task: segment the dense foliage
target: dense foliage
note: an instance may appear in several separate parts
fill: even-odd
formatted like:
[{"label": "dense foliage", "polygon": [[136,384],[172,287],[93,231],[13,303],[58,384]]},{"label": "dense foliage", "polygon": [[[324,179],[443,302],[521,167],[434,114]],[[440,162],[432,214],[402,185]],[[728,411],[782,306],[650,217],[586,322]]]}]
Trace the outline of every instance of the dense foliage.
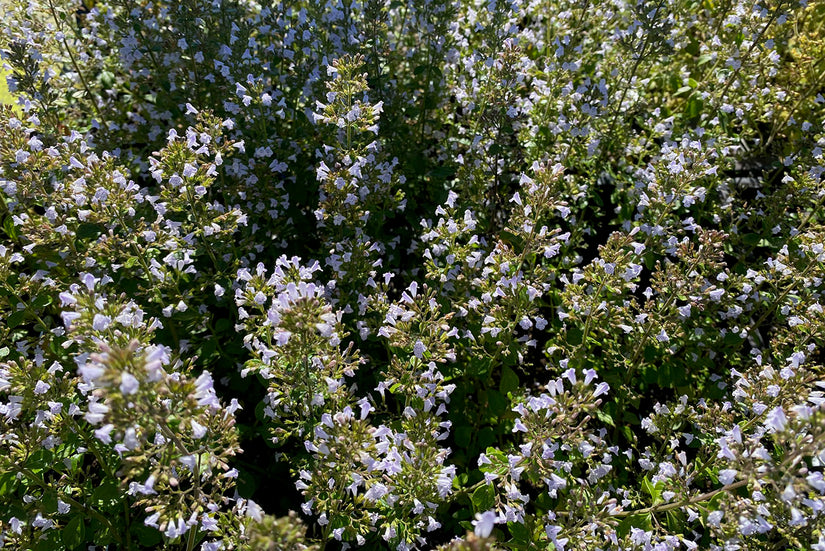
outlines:
[{"label": "dense foliage", "polygon": [[825,211],[825,4],[802,0],[283,0],[3,0],[2,56],[17,106],[0,111],[0,543],[12,549],[389,549],[674,549],[825,550]]}]

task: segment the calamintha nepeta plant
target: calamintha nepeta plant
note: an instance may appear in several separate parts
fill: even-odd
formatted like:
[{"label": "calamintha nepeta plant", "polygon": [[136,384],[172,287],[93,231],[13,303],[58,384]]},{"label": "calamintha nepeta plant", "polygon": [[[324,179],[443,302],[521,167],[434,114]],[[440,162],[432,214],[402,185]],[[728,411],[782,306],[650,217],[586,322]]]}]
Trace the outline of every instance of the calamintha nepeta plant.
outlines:
[{"label": "calamintha nepeta plant", "polygon": [[13,549],[445,549],[663,550],[670,549],[825,549],[825,379],[823,369],[825,258],[825,4],[803,0],[668,0],[400,1],[6,0],[0,50],[17,106],[0,108],[0,545]]}]

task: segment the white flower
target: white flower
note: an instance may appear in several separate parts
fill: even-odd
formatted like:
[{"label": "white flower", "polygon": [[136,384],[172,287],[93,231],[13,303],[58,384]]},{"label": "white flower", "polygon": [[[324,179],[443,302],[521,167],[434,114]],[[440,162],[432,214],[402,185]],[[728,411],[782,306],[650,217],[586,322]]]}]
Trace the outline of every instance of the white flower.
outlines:
[{"label": "white flower", "polygon": [[199,439],[203,438],[206,434],[207,428],[193,420],[191,420],[191,424],[193,432],[193,436],[195,439]]},{"label": "white flower", "polygon": [[379,483],[375,483],[368,489],[365,495],[366,499],[373,501],[377,501],[387,494],[390,490],[383,484]]},{"label": "white flower", "polygon": [[476,514],[476,520],[471,521],[474,528],[474,534],[480,538],[488,538],[498,520],[498,515],[493,511],[491,510]]},{"label": "white flower", "polygon": [[107,424],[99,429],[95,430],[95,437],[99,440],[105,444],[111,443],[111,433],[114,428],[114,424]]},{"label": "white flower", "polygon": [[417,340],[414,346],[413,350],[414,354],[418,359],[422,359],[424,354],[427,350],[425,345],[423,344],[421,340]]},{"label": "white flower", "polygon": [[144,524],[147,526],[153,527],[157,529],[158,528],[158,524],[157,523],[160,518],[160,513],[156,512],[151,515],[144,520]]},{"label": "white flower", "polygon": [[718,472],[718,477],[720,481],[723,485],[730,485],[734,480],[739,471],[732,469],[724,469]]},{"label": "white flower", "polygon": [[773,432],[780,432],[784,430],[787,424],[787,419],[781,406],[778,406],[771,410],[767,415],[765,422],[765,426]]},{"label": "white flower", "polygon": [[92,324],[93,329],[97,331],[102,331],[109,327],[111,323],[111,317],[100,314],[95,314]]},{"label": "white flower", "polygon": [[608,383],[604,382],[600,382],[602,383],[599,383],[594,391],[593,396],[595,398],[603,394],[606,394],[610,388]]},{"label": "white flower", "polygon": [[182,517],[178,517],[177,522],[169,521],[166,531],[163,533],[169,538],[175,538],[183,535],[188,531],[188,527]]},{"label": "white flower", "polygon": [[709,294],[710,298],[715,301],[719,301],[724,293],[726,292],[722,289],[715,289],[717,290],[710,291]]},{"label": "white flower", "polygon": [[121,376],[120,391],[125,395],[129,395],[133,394],[137,391],[139,387],[139,383],[138,379],[129,373],[124,371]]},{"label": "white flower", "polygon": [[73,295],[67,292],[60,292],[59,296],[61,303],[61,307],[77,304],[77,299]]},{"label": "white flower", "polygon": [[88,408],[88,413],[86,413],[84,417],[86,421],[93,425],[98,423],[102,421],[105,413],[109,411],[108,406],[102,403],[98,402],[90,402]]},{"label": "white flower", "polygon": [[190,471],[194,472],[196,467],[197,461],[194,455],[189,455],[181,456],[179,459],[181,463],[187,467]]},{"label": "white flower", "polygon": [[195,380],[195,398],[199,406],[209,406],[215,409],[219,409],[220,405],[213,387],[213,380],[211,376],[208,372],[204,372]]}]

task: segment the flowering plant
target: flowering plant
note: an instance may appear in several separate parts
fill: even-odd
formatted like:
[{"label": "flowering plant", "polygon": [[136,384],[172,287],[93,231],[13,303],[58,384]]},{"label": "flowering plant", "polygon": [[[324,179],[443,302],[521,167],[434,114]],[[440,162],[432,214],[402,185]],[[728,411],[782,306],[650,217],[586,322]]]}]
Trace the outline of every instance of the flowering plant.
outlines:
[{"label": "flowering plant", "polygon": [[0,107],[0,544],[13,549],[323,550],[327,548],[481,550],[825,549],[825,306],[825,5],[804,0],[489,0],[256,1],[252,0],[5,0],[0,55],[13,104]]}]

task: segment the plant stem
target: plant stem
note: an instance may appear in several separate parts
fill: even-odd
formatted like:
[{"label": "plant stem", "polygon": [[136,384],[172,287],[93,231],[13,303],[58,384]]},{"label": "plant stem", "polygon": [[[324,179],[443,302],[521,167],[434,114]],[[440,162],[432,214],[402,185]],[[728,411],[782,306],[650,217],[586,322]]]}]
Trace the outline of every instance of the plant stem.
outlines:
[{"label": "plant stem", "polygon": [[651,513],[664,512],[701,502],[709,500],[721,493],[732,491],[745,486],[748,484],[748,480],[740,480],[713,491],[700,494],[688,499],[677,502],[661,505],[656,505],[642,509],[629,511],[623,511],[610,516],[620,518],[630,516]]},{"label": "plant stem", "polygon": [[[108,125],[99,108],[94,95],[93,95],[83,74],[79,67],[72,51],[64,36],[61,41],[69,56],[71,63],[81,82],[91,102],[93,108],[97,116],[104,127],[108,128]],[[62,27],[53,4],[52,0],[49,0],[49,10],[55,23],[58,30]]]}]

